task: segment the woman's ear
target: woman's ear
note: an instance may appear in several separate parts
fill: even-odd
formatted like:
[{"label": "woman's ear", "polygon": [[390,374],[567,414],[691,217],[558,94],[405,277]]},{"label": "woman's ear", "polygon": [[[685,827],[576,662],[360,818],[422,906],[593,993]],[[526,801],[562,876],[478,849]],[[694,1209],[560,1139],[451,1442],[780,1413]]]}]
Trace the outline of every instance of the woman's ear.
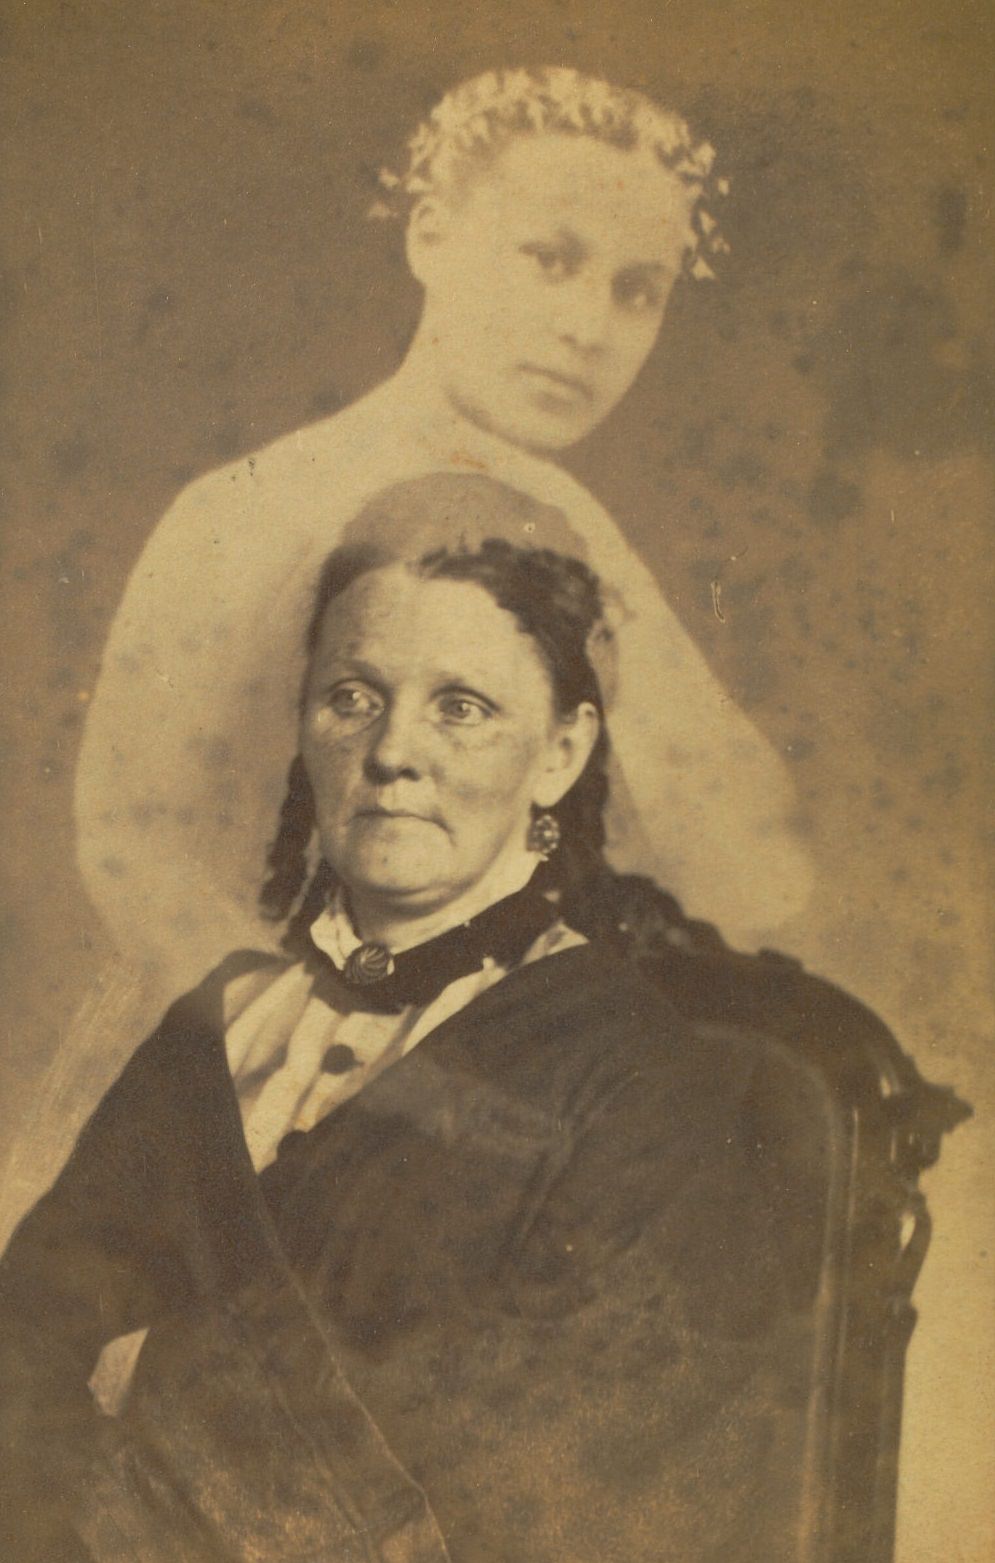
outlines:
[{"label": "woman's ear", "polygon": [[438,257],[451,231],[452,218],[447,206],[440,197],[427,196],[418,202],[410,213],[406,233],[406,257],[411,274],[427,289],[434,278]]},{"label": "woman's ear", "polygon": [[572,715],[560,721],[550,741],[546,764],[536,784],[533,801],[540,808],[552,808],[564,798],[584,771],[599,736],[601,721],[595,706],[589,702],[582,702]]}]

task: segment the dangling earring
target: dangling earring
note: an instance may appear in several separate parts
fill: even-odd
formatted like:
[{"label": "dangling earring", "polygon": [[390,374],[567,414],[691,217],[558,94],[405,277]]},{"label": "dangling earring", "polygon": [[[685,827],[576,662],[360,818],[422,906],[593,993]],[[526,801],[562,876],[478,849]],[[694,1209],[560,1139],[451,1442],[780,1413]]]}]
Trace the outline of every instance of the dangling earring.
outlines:
[{"label": "dangling earring", "polygon": [[556,816],[546,810],[535,815],[530,824],[527,836],[527,848],[537,853],[546,861],[557,850],[561,840],[561,828]]}]

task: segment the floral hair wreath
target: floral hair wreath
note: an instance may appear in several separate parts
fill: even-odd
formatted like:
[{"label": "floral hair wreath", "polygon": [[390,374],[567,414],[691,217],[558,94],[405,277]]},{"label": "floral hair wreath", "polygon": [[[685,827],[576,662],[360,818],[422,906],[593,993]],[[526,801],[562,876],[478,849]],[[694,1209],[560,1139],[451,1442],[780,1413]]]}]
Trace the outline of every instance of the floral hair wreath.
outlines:
[{"label": "floral hair wreath", "polygon": [[660,107],[636,90],[616,87],[566,67],[490,71],[458,85],[435,106],[407,144],[408,164],[401,173],[383,169],[378,178],[388,197],[374,203],[369,215],[380,219],[402,218],[425,196],[454,179],[465,162],[474,155],[497,149],[509,135],[561,131],[584,134],[627,149],[640,144],[652,148],[662,166],[674,174],[693,194],[684,271],[698,280],[715,277],[709,260],[729,250],[710,207],[729,192],[728,179],[713,177],[714,149],[705,141],[696,141],[683,117]]}]

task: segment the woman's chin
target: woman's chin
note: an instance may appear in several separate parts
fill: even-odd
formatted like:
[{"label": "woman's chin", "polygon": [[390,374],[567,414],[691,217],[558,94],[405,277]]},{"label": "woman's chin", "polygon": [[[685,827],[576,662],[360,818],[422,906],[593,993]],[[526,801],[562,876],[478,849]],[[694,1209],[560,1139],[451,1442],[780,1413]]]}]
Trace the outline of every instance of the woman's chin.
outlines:
[{"label": "woman's chin", "polygon": [[438,853],[395,850],[386,861],[378,854],[360,853],[342,869],[340,876],[353,894],[371,902],[380,901],[385,907],[434,905],[445,901],[450,865],[439,861]]},{"label": "woman's chin", "polygon": [[431,910],[444,905],[452,897],[447,892],[446,887],[424,877],[404,876],[397,875],[389,880],[358,878],[348,886],[353,900],[386,913],[404,910]]}]

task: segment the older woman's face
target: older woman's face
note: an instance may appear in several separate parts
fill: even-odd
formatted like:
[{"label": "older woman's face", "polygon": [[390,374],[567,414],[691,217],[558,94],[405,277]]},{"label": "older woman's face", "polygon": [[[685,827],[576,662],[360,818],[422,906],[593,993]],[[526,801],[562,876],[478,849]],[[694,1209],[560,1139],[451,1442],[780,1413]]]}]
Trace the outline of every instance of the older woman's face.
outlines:
[{"label": "older woman's face", "polygon": [[420,580],[402,566],[391,566],[361,577],[330,604],[309,676],[301,747],[312,786],[323,854],[357,899],[399,909],[434,910],[471,888],[502,856],[522,852],[532,803],[554,804],[572,782],[548,675],[532,641],[480,586],[464,582]]},{"label": "older woman's face", "polygon": [[689,192],[644,148],[623,151],[586,136],[548,134],[514,138],[452,201],[430,201],[413,217],[409,240],[410,264],[426,288],[426,335],[438,356],[444,388],[455,405],[473,420],[515,442],[537,449],[560,449],[589,433],[613,408],[631,386],[656,339],[670,294],[680,270],[689,232]]}]

